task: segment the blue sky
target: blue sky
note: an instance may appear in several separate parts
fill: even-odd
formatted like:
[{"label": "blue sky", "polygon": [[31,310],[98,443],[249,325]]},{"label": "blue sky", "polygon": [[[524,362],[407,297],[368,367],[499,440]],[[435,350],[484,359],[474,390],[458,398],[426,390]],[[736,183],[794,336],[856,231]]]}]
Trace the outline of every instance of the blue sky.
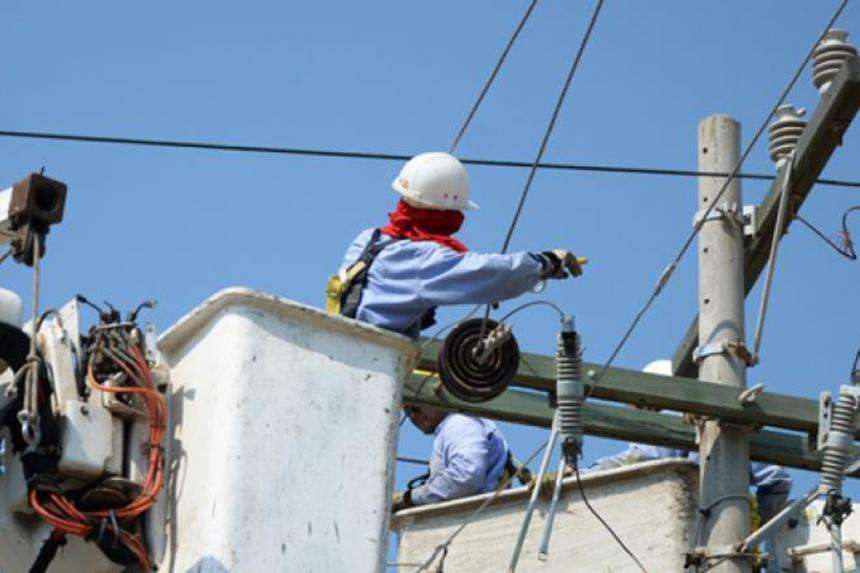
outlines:
[{"label": "blue sky", "polygon": [[[3,40],[0,128],[402,153],[446,148],[527,2],[153,2],[133,4],[102,1],[37,4],[12,0],[0,6],[0,30]],[[45,304],[60,304],[78,292],[126,307],[153,296],[160,302],[152,316],[162,330],[216,290],[233,285],[248,285],[305,303],[322,305],[324,281],[336,268],[347,244],[359,230],[383,223],[396,198],[388,185],[400,166],[392,162],[275,156],[0,139],[0,186],[41,167],[70,185],[66,220],[50,234],[42,291]],[[741,121],[746,144],[835,7],[836,2],[775,1],[706,3],[607,1],[547,151],[546,161],[695,168],[696,123],[708,114],[727,113]],[[512,243],[512,249],[570,248],[592,259],[582,279],[551,285],[543,294],[576,315],[591,362],[605,359],[690,229],[696,194],[695,179],[544,171],[538,174]],[[783,244],[764,341],[762,364],[749,373],[749,383],[764,382],[769,390],[810,397],[843,383],[860,339],[857,298],[860,264],[841,260],[804,228],[794,227]],[[531,160],[593,3],[545,2],[537,7],[459,150],[462,156]],[[696,262],[689,256],[619,358],[618,365],[635,368],[672,353],[696,309]],[[459,237],[475,251],[498,251],[526,176],[525,170],[471,167],[472,194],[483,209],[470,215]],[[828,232],[835,232],[843,209],[860,202],[857,189],[816,187],[801,213]],[[538,310],[518,317],[514,329],[523,349],[551,354],[558,324],[548,313]],[[825,177],[859,179],[860,128],[854,125],[824,172]],[[540,430],[502,425],[515,453],[525,457],[546,434]],[[818,99],[808,69],[788,101],[813,111]],[[427,457],[431,441],[408,427],[401,437],[401,454]],[[6,263],[1,284],[28,293],[29,272]],[[619,449],[621,444],[589,438],[584,452],[587,461]],[[758,144],[744,169],[772,173],[765,145]],[[837,25],[860,36],[860,8],[850,5]],[[767,182],[743,183],[745,203],[757,203],[767,190]],[[747,301],[748,334],[751,338],[759,289]],[[397,480],[401,487],[419,468],[400,465]],[[807,488],[815,476],[796,472],[798,483]]]}]

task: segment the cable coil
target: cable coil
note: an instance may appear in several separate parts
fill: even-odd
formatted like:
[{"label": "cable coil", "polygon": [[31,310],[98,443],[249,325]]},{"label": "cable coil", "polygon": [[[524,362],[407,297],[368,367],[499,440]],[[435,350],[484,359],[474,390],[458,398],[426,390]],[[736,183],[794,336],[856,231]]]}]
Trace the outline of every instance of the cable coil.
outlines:
[{"label": "cable coil", "polygon": [[485,338],[483,332],[492,334],[502,324],[490,319],[471,319],[462,322],[447,335],[440,349],[438,360],[440,379],[445,389],[459,399],[474,403],[489,400],[501,394],[509,385],[518,369],[520,353],[516,340],[510,332],[502,344],[486,353],[482,352]]}]

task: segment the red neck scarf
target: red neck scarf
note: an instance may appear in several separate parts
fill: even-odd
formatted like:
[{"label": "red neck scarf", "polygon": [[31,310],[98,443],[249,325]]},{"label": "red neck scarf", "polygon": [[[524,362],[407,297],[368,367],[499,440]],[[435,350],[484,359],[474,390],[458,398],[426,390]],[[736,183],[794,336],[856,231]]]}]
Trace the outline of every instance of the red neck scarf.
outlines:
[{"label": "red neck scarf", "polygon": [[467,252],[468,248],[458,240],[450,236],[459,230],[464,220],[464,214],[457,210],[436,210],[413,207],[401,199],[398,203],[396,210],[389,215],[390,224],[380,229],[382,233],[397,238],[403,238],[413,241],[432,241],[459,252]]}]

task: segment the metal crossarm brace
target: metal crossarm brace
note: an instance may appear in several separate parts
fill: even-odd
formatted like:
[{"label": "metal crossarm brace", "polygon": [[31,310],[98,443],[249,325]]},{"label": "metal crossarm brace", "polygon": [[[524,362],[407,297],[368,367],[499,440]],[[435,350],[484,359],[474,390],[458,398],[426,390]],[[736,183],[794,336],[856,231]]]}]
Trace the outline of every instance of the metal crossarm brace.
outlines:
[{"label": "metal crossarm brace", "polygon": [[[586,402],[582,409],[583,431],[588,435],[682,449],[695,450],[697,446],[694,426],[685,423],[680,416]],[[551,426],[554,412],[545,395],[521,390],[508,390],[495,399],[480,403],[465,402],[436,389],[436,379],[425,381],[423,376],[414,373],[406,381],[403,391],[403,401],[407,404],[422,404],[513,423],[547,428]],[[806,436],[802,434],[765,430],[750,433],[750,456],[752,460],[815,471],[821,468],[820,456],[808,443]],[[860,467],[848,475],[860,478]]]},{"label": "metal crossarm brace", "polygon": [[[611,367],[591,394],[594,398],[656,409],[665,409],[711,417],[739,424],[776,427],[816,435],[819,425],[819,401],[764,391],[754,393],[754,397],[739,390],[720,385],[679,377],[662,376],[629,369]],[[511,385],[547,392],[554,392],[556,383],[556,357],[522,352],[519,369]],[[436,372],[440,342],[425,339],[419,364],[419,369]],[[584,362],[582,366],[583,380],[588,392],[593,385],[593,375],[601,368],[599,364]],[[860,439],[860,425],[855,435]]]}]

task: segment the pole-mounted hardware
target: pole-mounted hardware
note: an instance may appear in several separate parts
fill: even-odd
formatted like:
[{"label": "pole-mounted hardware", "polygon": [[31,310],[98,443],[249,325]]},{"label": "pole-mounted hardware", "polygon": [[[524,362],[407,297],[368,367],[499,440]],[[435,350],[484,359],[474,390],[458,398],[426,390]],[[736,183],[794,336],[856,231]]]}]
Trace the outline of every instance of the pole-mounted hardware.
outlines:
[{"label": "pole-mounted hardware", "polygon": [[439,376],[444,388],[459,399],[469,402],[482,402],[494,398],[503,392],[514,378],[519,366],[519,348],[509,326],[490,319],[471,319],[462,322],[447,335],[440,348],[438,358]]},{"label": "pole-mounted hardware", "polygon": [[33,265],[33,251],[38,241],[40,258],[44,255],[45,239],[51,225],[61,222],[63,216],[67,187],[65,183],[47,177],[41,174],[33,173],[0,193],[0,244],[10,241],[16,260],[29,266]]},{"label": "pole-mounted hardware", "polygon": [[556,411],[554,415],[551,433],[539,471],[536,477],[530,499],[508,569],[509,573],[515,572],[522,548],[556,441],[560,441],[561,451],[557,472],[555,476],[551,501],[547,513],[537,555],[539,560],[544,561],[548,558],[549,544],[562,488],[563,477],[567,466],[575,467],[582,452],[583,425],[582,420],[582,406],[585,399],[584,385],[581,378],[581,347],[579,334],[575,331],[574,318],[569,315],[563,315],[557,345]]}]

